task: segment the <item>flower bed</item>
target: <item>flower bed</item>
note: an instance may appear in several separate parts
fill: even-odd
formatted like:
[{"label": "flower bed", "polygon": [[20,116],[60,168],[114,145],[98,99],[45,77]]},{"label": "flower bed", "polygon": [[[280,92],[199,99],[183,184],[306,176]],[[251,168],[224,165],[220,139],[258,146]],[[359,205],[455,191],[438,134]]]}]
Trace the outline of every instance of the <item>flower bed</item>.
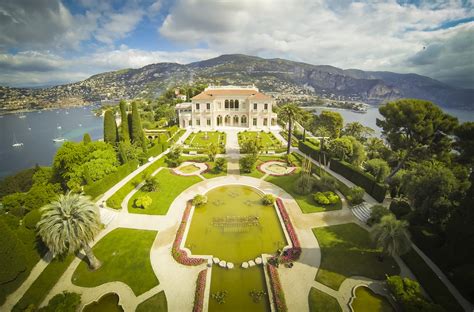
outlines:
[{"label": "flower bed", "polygon": [[285,250],[283,256],[280,257],[280,262],[285,263],[294,261],[298,260],[301,254],[301,247],[296,233],[290,219],[288,214],[284,206],[283,202],[280,198],[276,198],[276,203],[284,223],[292,244],[291,248]]},{"label": "flower bed", "polygon": [[276,311],[287,311],[286,301],[285,298],[280,281],[277,269],[272,265],[271,264],[267,264],[267,270],[269,275],[271,288],[273,295],[273,299],[275,306]]},{"label": "flower bed", "polygon": [[204,298],[206,285],[207,269],[205,269],[199,272],[196,283],[196,286],[194,304],[193,308],[193,312],[202,312],[203,310]]},{"label": "flower bed", "polygon": [[201,168],[200,168],[194,172],[189,174],[182,174],[178,168],[180,167],[180,166],[171,169],[171,173],[178,176],[189,177],[189,176],[201,174],[201,175],[209,171],[210,169],[209,164],[206,164],[208,163],[202,161],[186,160],[186,162],[194,162],[202,164],[204,164],[206,167],[207,168],[200,172]]},{"label": "flower bed", "polygon": [[206,260],[202,258],[194,258],[188,257],[187,252],[180,247],[184,234],[189,217],[191,208],[192,208],[192,204],[188,202],[183,215],[182,220],[177,232],[172,248],[172,255],[175,260],[179,263],[185,265],[194,266],[202,264],[206,262]]},{"label": "flower bed", "polygon": [[265,174],[268,174],[272,176],[287,176],[293,174],[296,169],[296,167],[291,168],[291,171],[288,172],[283,174],[274,173],[269,171],[266,171],[262,169],[262,166],[266,165],[269,163],[282,163],[286,164],[286,162],[274,160],[271,160],[261,163],[257,166],[257,170]]}]

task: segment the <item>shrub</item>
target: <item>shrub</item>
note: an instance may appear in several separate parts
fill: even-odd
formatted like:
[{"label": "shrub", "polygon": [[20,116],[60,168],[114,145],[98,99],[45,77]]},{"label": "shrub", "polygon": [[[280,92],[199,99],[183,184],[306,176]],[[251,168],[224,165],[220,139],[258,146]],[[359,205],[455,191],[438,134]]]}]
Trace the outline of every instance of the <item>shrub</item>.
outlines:
[{"label": "shrub", "polygon": [[0,285],[9,282],[13,280],[22,272],[26,269],[26,253],[24,245],[20,241],[14,232],[1,220],[0,221]]},{"label": "shrub", "polygon": [[23,223],[25,226],[27,228],[31,230],[36,229],[36,225],[39,221],[41,217],[41,213],[39,209],[35,209],[27,213],[23,219]]},{"label": "shrub", "polygon": [[214,163],[215,165],[215,167],[214,167],[216,171],[221,172],[224,170],[225,164],[226,162],[225,158],[217,158]]},{"label": "shrub", "polygon": [[324,193],[320,192],[318,192],[314,194],[313,197],[316,203],[323,205],[327,205],[331,203]]},{"label": "shrub", "polygon": [[332,191],[328,191],[324,193],[328,200],[329,200],[330,204],[334,204],[338,202],[339,200],[339,196],[333,192]]},{"label": "shrub", "polygon": [[181,146],[177,145],[176,145],[172,147],[169,152],[168,152],[166,161],[169,166],[173,168],[174,168],[180,165],[181,163],[181,159],[180,157],[183,151]]},{"label": "shrub", "polygon": [[204,195],[203,195],[197,194],[199,195],[195,195],[192,201],[192,204],[197,207],[201,206],[207,203],[207,197]]},{"label": "shrub", "polygon": [[379,223],[382,217],[386,215],[390,214],[390,212],[387,208],[382,205],[375,205],[371,207],[371,212],[370,217],[367,222],[370,226],[375,224]]},{"label": "shrub", "polygon": [[314,180],[311,176],[304,174],[302,174],[296,181],[294,187],[295,192],[299,194],[304,195],[311,193],[312,190],[314,185]]},{"label": "shrub", "polygon": [[48,305],[40,309],[39,308],[39,312],[54,312],[58,311],[65,312],[76,312],[81,302],[81,298],[80,294],[67,292],[65,290],[63,293],[55,295],[48,303]]},{"label": "shrub", "polygon": [[377,182],[383,182],[390,172],[390,168],[388,164],[385,160],[377,158],[373,158],[375,159],[368,160],[365,164],[364,166],[366,171],[371,174],[375,178]]},{"label": "shrub", "polygon": [[146,195],[140,197],[135,200],[135,205],[136,207],[145,209],[149,207],[152,203],[152,200],[150,196]]},{"label": "shrub", "polygon": [[329,190],[333,191],[336,190],[337,186],[337,181],[334,177],[327,175],[322,175],[320,179],[320,185],[322,186],[323,190]]},{"label": "shrub", "polygon": [[389,208],[391,212],[395,215],[397,219],[401,219],[403,217],[407,215],[411,212],[411,208],[409,203],[403,200],[393,200],[391,203]]},{"label": "shrub", "polygon": [[257,157],[253,155],[247,155],[241,158],[240,157],[239,163],[241,168],[244,173],[250,173],[252,170],[257,160]]},{"label": "shrub", "polygon": [[349,202],[353,205],[355,205],[359,204],[363,202],[363,197],[365,192],[363,188],[356,186],[351,188],[349,193],[348,198]]},{"label": "shrub", "polygon": [[262,203],[265,205],[273,205],[275,202],[275,197],[271,194],[267,194],[262,197]]},{"label": "shrub", "polygon": [[145,175],[144,180],[144,184],[141,189],[146,192],[154,192],[158,190],[160,182],[157,176]]}]

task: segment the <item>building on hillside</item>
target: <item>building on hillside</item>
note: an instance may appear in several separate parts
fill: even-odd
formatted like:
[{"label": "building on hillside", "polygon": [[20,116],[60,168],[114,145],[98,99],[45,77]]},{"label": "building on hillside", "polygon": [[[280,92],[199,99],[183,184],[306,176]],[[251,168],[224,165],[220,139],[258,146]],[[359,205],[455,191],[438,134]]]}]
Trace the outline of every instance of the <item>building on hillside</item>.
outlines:
[{"label": "building on hillside", "polygon": [[272,109],[275,104],[275,100],[270,96],[263,94],[254,86],[211,86],[206,88],[203,92],[193,97],[190,102],[177,104],[176,107],[180,128],[202,128],[237,127],[253,129],[265,129],[277,125],[277,114]]}]

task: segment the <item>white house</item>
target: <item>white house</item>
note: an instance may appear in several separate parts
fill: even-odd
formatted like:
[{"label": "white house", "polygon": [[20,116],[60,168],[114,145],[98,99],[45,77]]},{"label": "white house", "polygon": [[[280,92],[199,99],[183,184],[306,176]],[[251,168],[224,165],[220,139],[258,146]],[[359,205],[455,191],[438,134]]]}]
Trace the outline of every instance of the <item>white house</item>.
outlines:
[{"label": "white house", "polygon": [[196,128],[238,127],[252,129],[264,129],[277,125],[277,115],[272,111],[275,101],[272,97],[262,93],[254,86],[209,86],[202,92],[191,99],[192,102],[176,104],[180,128],[187,128],[189,127]]}]

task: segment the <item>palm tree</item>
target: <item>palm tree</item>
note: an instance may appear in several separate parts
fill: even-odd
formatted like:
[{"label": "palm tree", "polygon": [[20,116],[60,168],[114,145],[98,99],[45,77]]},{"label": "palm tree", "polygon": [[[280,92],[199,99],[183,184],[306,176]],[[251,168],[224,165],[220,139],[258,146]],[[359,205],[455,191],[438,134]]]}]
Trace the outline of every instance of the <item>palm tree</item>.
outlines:
[{"label": "palm tree", "polygon": [[99,268],[101,264],[99,260],[95,257],[89,245],[101,228],[100,218],[98,208],[88,197],[70,192],[65,195],[60,195],[58,199],[41,208],[42,214],[41,220],[37,224],[39,234],[46,245],[54,256],[63,255],[69,253],[73,253],[83,248],[88,260],[90,268],[94,270]]},{"label": "palm tree", "polygon": [[282,120],[288,121],[288,128],[287,149],[287,154],[290,154],[291,150],[291,145],[293,126],[293,121],[298,120],[301,114],[301,110],[298,106],[293,103],[287,103],[280,107],[278,114]]},{"label": "palm tree", "polygon": [[382,248],[382,252],[392,257],[401,255],[409,251],[411,247],[410,235],[407,229],[408,223],[403,220],[397,220],[393,214],[390,214],[382,217],[380,222],[375,225],[371,233],[373,239],[376,243],[377,247]]}]

